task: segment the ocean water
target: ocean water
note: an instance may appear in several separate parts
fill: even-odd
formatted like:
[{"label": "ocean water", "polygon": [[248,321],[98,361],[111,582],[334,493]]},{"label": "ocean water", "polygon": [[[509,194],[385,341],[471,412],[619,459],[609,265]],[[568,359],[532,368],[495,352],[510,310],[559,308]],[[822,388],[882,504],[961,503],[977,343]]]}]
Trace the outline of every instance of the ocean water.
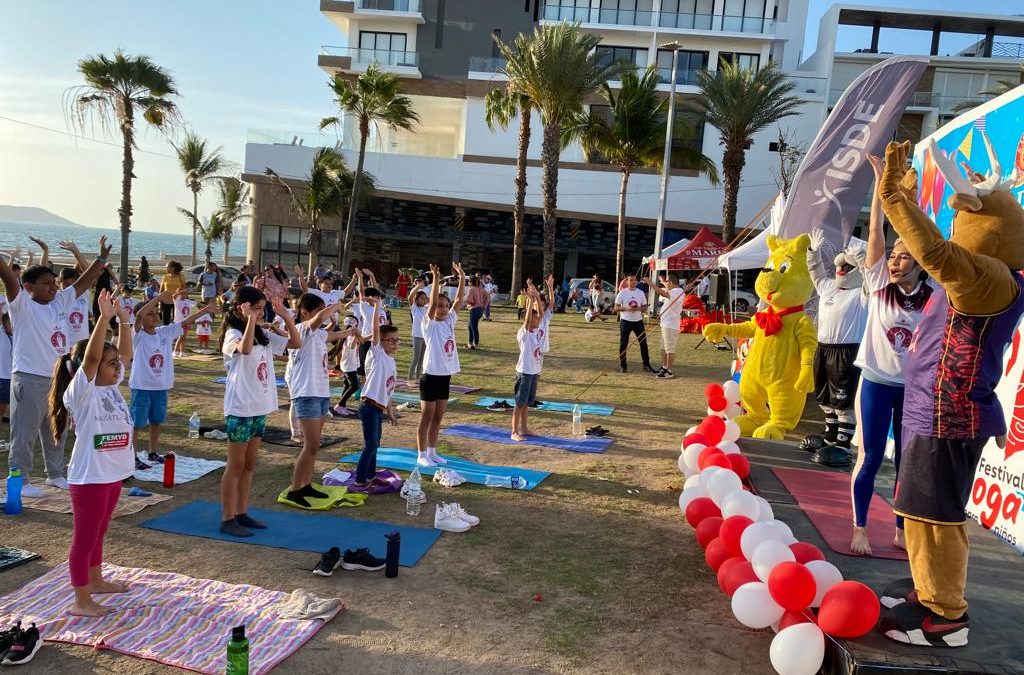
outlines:
[{"label": "ocean water", "polygon": [[[20,245],[22,252],[22,258],[26,257],[29,250],[35,251],[38,259],[40,249],[28,238],[34,235],[49,244],[51,256],[63,258],[68,254],[56,245],[62,240],[71,238],[83,252],[96,253],[100,236],[106,235],[112,247],[111,259],[116,262],[120,247],[121,234],[119,230],[59,225],[0,222],[0,251],[9,252]],[[186,264],[191,254],[191,236],[186,234],[170,234],[141,231],[131,231],[129,254],[133,261],[144,255],[152,262],[159,260],[164,255],[175,258]],[[246,247],[246,234],[244,230],[236,230],[232,239],[230,252],[237,256],[244,256]],[[223,260],[223,244],[218,242],[212,246],[214,260]],[[200,239],[198,244],[198,256],[202,259],[205,246]]]}]

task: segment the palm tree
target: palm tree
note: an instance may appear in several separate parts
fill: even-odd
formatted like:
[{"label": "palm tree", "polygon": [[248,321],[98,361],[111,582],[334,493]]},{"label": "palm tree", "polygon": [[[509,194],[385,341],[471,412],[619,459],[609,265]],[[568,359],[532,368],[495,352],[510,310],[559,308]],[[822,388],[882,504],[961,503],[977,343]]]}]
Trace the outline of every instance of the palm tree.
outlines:
[{"label": "palm tree", "polygon": [[121,202],[118,210],[121,230],[119,277],[122,283],[127,282],[129,268],[128,261],[132,210],[131,189],[134,176],[135,118],[140,111],[145,122],[163,131],[173,128],[179,117],[178,107],[168,98],[177,94],[174,81],[169,72],[145,56],[130,56],[117,49],[112,59],[103,54],[88,57],[78,62],[78,69],[86,81],[85,85],[69,89],[65,94],[65,105],[69,115],[83,132],[93,114],[97,115],[104,129],[115,122],[122,138],[122,179]]},{"label": "palm tree", "polygon": [[223,260],[226,265],[229,261],[229,249],[233,234],[234,224],[247,216],[248,185],[235,176],[223,176],[218,179],[217,185],[218,189],[218,211],[220,220],[223,224],[224,255]]},{"label": "palm tree", "polygon": [[[513,209],[514,229],[513,246],[512,277],[509,297],[511,302],[516,298],[521,287],[523,244],[525,236],[525,203],[527,183],[527,163],[531,132],[532,104],[528,96],[516,92],[512,86],[513,81],[509,77],[509,85],[504,89],[493,89],[485,96],[485,120],[490,130],[494,131],[496,126],[505,130],[516,116],[520,118],[515,184],[515,201]],[[526,58],[529,52],[529,37],[519,33],[510,49],[506,50],[508,57],[519,59]],[[500,48],[505,47],[497,37],[494,37]]]},{"label": "palm tree", "polygon": [[[413,108],[411,99],[402,94],[399,79],[392,73],[382,71],[375,62],[352,83],[337,74],[329,84],[341,115],[324,118],[320,124],[320,129],[343,124],[345,115],[351,115],[357,123],[360,138],[358,158],[352,193],[362,195],[364,191],[361,184],[364,179],[364,164],[366,147],[371,125],[383,124],[393,130],[411,130],[419,121],[419,117]],[[341,270],[347,271],[351,255],[350,251],[359,200],[350,200],[344,238]]]},{"label": "palm tree", "polygon": [[264,170],[270,178],[289,198],[293,211],[307,226],[307,244],[309,253],[308,272],[311,277],[318,263],[323,231],[321,220],[342,214],[351,203],[356,188],[360,189],[358,202],[366,204],[375,189],[375,179],[367,173],[358,181],[339,153],[331,148],[321,148],[315,153],[305,187],[294,188],[269,167]]},{"label": "palm tree", "polygon": [[[578,139],[590,161],[601,159],[618,166],[622,175],[619,200],[615,279],[621,279],[623,271],[628,187],[630,176],[637,169],[643,167],[660,167],[664,159],[665,139],[669,99],[658,96],[659,73],[654,65],[641,74],[630,69],[621,75],[621,89],[616,93],[606,82],[602,87],[602,94],[610,109],[610,114],[607,118],[580,111],[571,116],[563,129],[563,147]],[[713,185],[720,183],[714,162],[697,150],[687,147],[672,147],[673,159],[684,162],[706,175]],[[677,119],[673,137],[693,135],[685,119]]]},{"label": "palm tree", "polygon": [[200,221],[195,212],[179,207],[178,211],[190,221],[197,229],[197,231],[205,243],[205,263],[208,264],[212,261],[212,244],[223,239],[224,239],[226,230],[221,211],[214,212],[207,220],[205,224]]},{"label": "palm tree", "polygon": [[545,277],[554,273],[555,240],[557,221],[557,190],[562,126],[567,119],[581,109],[586,98],[596,92],[601,85],[627,67],[621,62],[606,63],[593,51],[601,40],[600,36],[583,32],[579,25],[562,23],[537,27],[529,40],[525,54],[517,54],[507,45],[498,45],[507,62],[505,73],[510,81],[509,87],[517,93],[527,96],[540,115],[543,125],[541,160],[543,170],[542,181],[543,209],[543,273]]},{"label": "palm tree", "polygon": [[697,76],[701,94],[694,108],[706,116],[706,121],[720,132],[720,145],[724,147],[722,163],[724,178],[724,191],[722,237],[725,242],[731,241],[735,228],[738,192],[746,153],[752,142],[754,134],[783,118],[797,114],[797,108],[803,103],[799,97],[790,94],[796,86],[772,63],[756,69],[748,69],[729,63],[723,63],[717,72],[700,71]]},{"label": "palm tree", "polygon": [[[193,193],[193,215],[198,211],[198,196],[202,189],[204,182],[214,177],[224,167],[226,163],[221,155],[221,147],[208,150],[206,139],[200,137],[192,131],[188,131],[180,144],[174,145],[180,166],[184,174],[186,187]],[[197,257],[197,236],[200,226],[198,218],[193,221],[191,265],[195,265]]]},{"label": "palm tree", "polygon": [[[978,92],[978,96],[982,96],[990,98],[994,98],[1010,91],[1020,86],[1024,79],[1024,64],[1022,64],[1020,74],[1016,81],[1008,78],[1001,78],[996,80],[996,85],[989,89]],[[975,99],[960,101],[954,104],[951,109],[955,112],[963,112],[982,104],[984,100]]]}]

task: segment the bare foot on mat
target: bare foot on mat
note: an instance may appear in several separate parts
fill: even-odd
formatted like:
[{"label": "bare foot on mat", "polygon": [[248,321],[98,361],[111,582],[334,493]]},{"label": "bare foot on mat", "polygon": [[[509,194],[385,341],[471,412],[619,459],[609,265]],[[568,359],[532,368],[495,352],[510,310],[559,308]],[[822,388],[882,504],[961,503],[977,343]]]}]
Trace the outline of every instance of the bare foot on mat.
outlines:
[{"label": "bare foot on mat", "polygon": [[93,593],[103,594],[108,593],[120,593],[127,592],[131,587],[127,584],[113,582],[105,580],[101,580],[99,583],[90,583],[90,591]]},{"label": "bare foot on mat", "polygon": [[518,442],[521,442],[526,440],[525,436],[515,432],[511,434],[511,440]]},{"label": "bare foot on mat", "polygon": [[906,546],[905,535],[904,530],[897,528],[893,543],[894,546],[902,550],[906,550]]},{"label": "bare foot on mat", "polygon": [[113,611],[113,609],[90,600],[86,603],[75,602],[68,608],[68,613],[74,616],[91,617],[101,617]]},{"label": "bare foot on mat", "polygon": [[865,528],[854,527],[852,540],[850,546],[853,553],[860,555],[870,556],[872,551]]}]

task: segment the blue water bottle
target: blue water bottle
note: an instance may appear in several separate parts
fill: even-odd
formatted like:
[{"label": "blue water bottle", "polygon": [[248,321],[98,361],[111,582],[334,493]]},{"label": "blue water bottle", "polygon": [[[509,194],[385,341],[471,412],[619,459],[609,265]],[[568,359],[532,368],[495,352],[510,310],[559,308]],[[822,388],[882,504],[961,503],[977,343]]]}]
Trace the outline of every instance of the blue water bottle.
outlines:
[{"label": "blue water bottle", "polygon": [[15,467],[11,467],[9,475],[6,481],[6,490],[7,494],[4,509],[4,514],[13,515],[19,514],[22,510],[22,502],[21,497],[23,481],[22,475],[19,469]]}]

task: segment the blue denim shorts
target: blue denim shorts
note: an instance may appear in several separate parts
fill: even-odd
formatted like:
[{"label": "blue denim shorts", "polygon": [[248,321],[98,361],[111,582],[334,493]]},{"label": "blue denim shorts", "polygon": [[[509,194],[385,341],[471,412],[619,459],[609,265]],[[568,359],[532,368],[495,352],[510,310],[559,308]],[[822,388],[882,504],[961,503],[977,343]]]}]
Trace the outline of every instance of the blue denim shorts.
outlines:
[{"label": "blue denim shorts", "polygon": [[515,404],[518,406],[527,406],[535,400],[539,379],[539,374],[526,374],[517,372],[515,382]]},{"label": "blue denim shorts", "polygon": [[166,420],[168,400],[168,390],[146,390],[132,389],[130,411],[134,421],[134,428],[142,428],[151,425],[163,424]]},{"label": "blue denim shorts", "polygon": [[296,417],[300,419],[318,419],[327,416],[329,412],[330,403],[330,399],[326,397],[303,396],[292,399],[291,404],[295,412]]}]

